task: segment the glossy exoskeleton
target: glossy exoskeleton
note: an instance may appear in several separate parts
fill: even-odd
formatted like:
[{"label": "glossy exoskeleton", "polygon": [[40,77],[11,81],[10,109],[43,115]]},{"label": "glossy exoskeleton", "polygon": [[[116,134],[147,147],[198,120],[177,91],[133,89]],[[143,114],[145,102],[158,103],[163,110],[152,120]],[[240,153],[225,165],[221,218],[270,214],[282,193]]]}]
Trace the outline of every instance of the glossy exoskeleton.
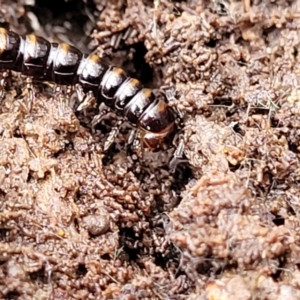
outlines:
[{"label": "glossy exoskeleton", "polygon": [[96,99],[98,105],[103,103],[120,115],[124,117],[137,129],[143,145],[151,150],[159,149],[164,144],[169,143],[173,136],[176,130],[175,123],[175,117],[173,111],[165,101],[156,99],[151,89],[144,88],[138,79],[129,78],[123,70],[103,63],[98,55],[95,54],[85,55],[75,47],[64,43],[51,43],[41,37],[31,34],[22,36],[0,27],[0,69],[6,69],[16,71],[39,80],[51,81],[61,85],[74,85],[79,84],[85,93],[91,91]]}]

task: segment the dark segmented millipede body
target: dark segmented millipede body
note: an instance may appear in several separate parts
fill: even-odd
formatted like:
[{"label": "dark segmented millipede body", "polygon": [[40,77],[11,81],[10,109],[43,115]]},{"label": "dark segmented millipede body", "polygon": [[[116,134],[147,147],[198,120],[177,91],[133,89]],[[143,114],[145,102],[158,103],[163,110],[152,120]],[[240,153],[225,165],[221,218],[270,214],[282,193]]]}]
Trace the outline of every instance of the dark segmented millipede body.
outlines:
[{"label": "dark segmented millipede body", "polygon": [[175,133],[175,117],[172,110],[165,101],[156,99],[151,89],[144,88],[138,80],[133,78],[129,78],[122,69],[110,66],[102,62],[100,57],[95,54],[85,55],[75,47],[64,43],[51,43],[41,37],[31,34],[22,36],[0,27],[0,68],[16,71],[39,80],[50,81],[63,85],[71,85],[78,84],[83,88],[84,92],[92,91],[98,104],[104,103],[118,114],[126,118],[132,125],[138,129],[143,143],[149,149],[154,150],[158,148],[164,143],[168,143]]}]

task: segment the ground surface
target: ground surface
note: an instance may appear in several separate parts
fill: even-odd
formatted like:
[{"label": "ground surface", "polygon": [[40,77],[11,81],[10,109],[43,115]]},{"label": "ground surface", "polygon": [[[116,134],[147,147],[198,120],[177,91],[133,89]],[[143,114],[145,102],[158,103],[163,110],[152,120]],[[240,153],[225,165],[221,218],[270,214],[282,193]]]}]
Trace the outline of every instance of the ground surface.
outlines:
[{"label": "ground surface", "polygon": [[299,166],[300,148],[300,66],[299,51],[300,1],[225,1],[139,1],[48,1],[48,7],[42,6],[47,1],[38,1],[34,7],[31,1],[6,1],[0,5],[0,23],[20,33],[33,32],[54,41],[71,42],[83,51],[96,51],[108,61],[123,68],[162,95],[166,94],[170,105],[183,113],[186,163],[181,165],[175,174],[170,174],[161,154],[143,161],[137,160],[126,147],[128,128],[124,127],[110,151],[104,155],[102,149],[107,133],[116,120],[111,114],[94,132],[89,127],[90,111],[83,114],[73,113],[72,100],[60,93],[56,94],[45,84],[34,83],[33,94],[26,87],[25,79],[14,73],[9,75],[6,95],[0,107],[0,299],[7,299],[220,299],[300,299],[300,215],[300,170]]}]

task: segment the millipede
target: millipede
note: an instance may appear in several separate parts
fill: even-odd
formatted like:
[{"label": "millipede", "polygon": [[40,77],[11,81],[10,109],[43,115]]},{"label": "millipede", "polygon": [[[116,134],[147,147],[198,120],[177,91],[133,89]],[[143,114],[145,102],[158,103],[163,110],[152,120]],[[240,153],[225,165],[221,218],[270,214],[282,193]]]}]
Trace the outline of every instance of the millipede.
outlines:
[{"label": "millipede", "polygon": [[143,86],[139,80],[127,76],[123,69],[106,64],[102,60],[97,54],[93,53],[87,55],[83,53],[75,47],[65,43],[51,43],[44,38],[33,34],[29,34],[23,36],[4,28],[0,28],[0,69],[10,70],[18,72],[37,80],[54,82],[59,85],[78,86],[81,88],[84,94],[92,93],[98,106],[104,103],[107,107],[126,120],[136,129],[142,146],[148,148],[151,152],[162,148],[162,145],[167,145],[171,143],[177,130],[175,113],[171,107],[162,99],[157,99],[152,90]]}]

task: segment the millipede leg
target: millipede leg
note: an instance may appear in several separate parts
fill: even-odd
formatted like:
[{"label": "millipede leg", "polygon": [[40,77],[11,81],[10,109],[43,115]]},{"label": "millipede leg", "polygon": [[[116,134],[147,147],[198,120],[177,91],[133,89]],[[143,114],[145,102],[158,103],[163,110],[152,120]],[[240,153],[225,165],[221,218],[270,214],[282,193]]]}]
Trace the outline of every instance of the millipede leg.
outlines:
[{"label": "millipede leg", "polygon": [[97,124],[99,124],[100,123],[104,116],[108,114],[110,111],[110,109],[104,105],[101,104],[99,107],[99,111],[97,115],[95,115],[91,123],[93,129]]},{"label": "millipede leg", "polygon": [[71,87],[73,86],[67,86],[66,89],[66,99],[65,104],[68,106],[72,105],[71,104],[71,98],[74,91],[75,90]]},{"label": "millipede leg", "polygon": [[63,87],[65,86],[56,85],[54,94],[56,99],[58,99],[59,107],[59,111],[61,116],[65,115],[64,114],[65,108],[70,105],[70,101],[72,93],[73,93],[73,89],[69,86]]},{"label": "millipede leg", "polygon": [[2,99],[4,98],[6,93],[5,89],[7,84],[7,79],[9,75],[9,73],[8,72],[4,72],[1,74],[0,85],[0,100],[4,100]]},{"label": "millipede leg", "polygon": [[87,108],[92,107],[95,102],[95,98],[92,92],[91,91],[87,93],[83,100],[83,102],[81,102],[77,108],[77,111],[81,111]]},{"label": "millipede leg", "polygon": [[75,88],[78,99],[80,103],[82,102],[85,96],[85,94],[81,85],[79,84],[75,84]]},{"label": "millipede leg", "polygon": [[131,149],[130,153],[132,150],[139,158],[143,158],[144,154],[144,150],[143,146],[141,142],[141,138],[140,133],[137,129],[132,129],[132,131],[131,131],[127,141],[128,147],[132,148]]},{"label": "millipede leg", "polygon": [[140,131],[136,130],[134,138],[132,144],[133,150],[139,158],[143,158],[144,156],[144,147],[142,143],[141,142],[142,138],[141,137]]},{"label": "millipede leg", "polygon": [[76,110],[79,111],[81,111],[92,106],[95,102],[96,99],[91,91],[86,94],[83,90],[81,85],[80,84],[76,84],[75,87],[79,103],[79,104]]},{"label": "millipede leg", "polygon": [[32,79],[31,77],[26,77],[25,81],[26,85],[25,86],[25,90],[23,90],[22,94],[23,96],[27,96],[28,102],[28,111],[31,112],[33,103],[34,101],[34,88],[33,84]]},{"label": "millipede leg", "polygon": [[184,138],[182,134],[179,138],[179,142],[177,147],[174,153],[172,158],[169,163],[170,172],[173,173],[174,173],[176,169],[178,164],[182,162],[187,161],[183,159],[184,151],[184,146],[185,148],[184,142]]},{"label": "millipede leg", "polygon": [[129,135],[128,140],[128,145],[132,145],[136,138],[137,133],[137,129],[132,129]]},{"label": "millipede leg", "polygon": [[112,128],[111,132],[110,132],[108,137],[104,144],[104,151],[107,151],[115,140],[119,132],[121,126],[123,122],[123,120],[119,120],[116,125]]},{"label": "millipede leg", "polygon": [[63,94],[62,87],[58,85],[55,85],[54,90],[54,98],[57,99],[58,99],[59,114],[62,115],[64,99]]}]

